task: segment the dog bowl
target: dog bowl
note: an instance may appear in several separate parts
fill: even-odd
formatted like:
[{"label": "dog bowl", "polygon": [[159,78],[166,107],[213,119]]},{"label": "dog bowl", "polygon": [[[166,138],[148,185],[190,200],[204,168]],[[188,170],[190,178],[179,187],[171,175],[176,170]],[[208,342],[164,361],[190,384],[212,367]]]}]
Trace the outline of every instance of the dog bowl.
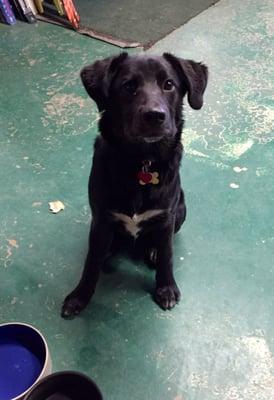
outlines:
[{"label": "dog bowl", "polygon": [[89,378],[83,374],[71,371],[65,371],[61,372],[58,372],[48,376],[36,384],[26,396],[24,400],[103,400],[102,394],[96,384]]},{"label": "dog bowl", "polygon": [[0,400],[22,400],[30,389],[41,379],[51,373],[51,361],[47,345],[45,340],[41,333],[36,329],[29,325],[21,323],[9,323],[0,325]]}]

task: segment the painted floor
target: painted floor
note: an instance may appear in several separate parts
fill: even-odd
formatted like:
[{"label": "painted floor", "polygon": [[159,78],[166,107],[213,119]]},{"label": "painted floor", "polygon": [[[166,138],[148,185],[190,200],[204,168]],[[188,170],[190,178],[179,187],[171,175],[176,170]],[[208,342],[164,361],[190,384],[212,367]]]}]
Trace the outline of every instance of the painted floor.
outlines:
[{"label": "painted floor", "polygon": [[[0,26],[0,102],[1,106],[0,125],[0,321],[22,321],[34,324],[46,335],[52,355],[54,370],[75,369],[89,374],[101,388],[106,400],[130,399],[135,400],[274,400],[274,263],[274,210],[273,53],[273,3],[269,0],[221,0],[218,4],[198,16],[155,46],[153,52],[172,51],[178,55],[204,61],[209,65],[211,77],[202,111],[192,111],[186,106],[186,128],[184,132],[185,155],[181,170],[188,207],[188,219],[175,241],[175,271],[183,296],[180,305],[170,312],[163,312],[153,303],[147,291],[153,284],[153,272],[128,260],[118,259],[115,274],[102,276],[97,292],[88,309],[74,321],[64,321],[59,315],[62,300],[78,280],[86,252],[90,218],[87,197],[87,183],[96,128],[97,112],[80,83],[78,73],[82,66],[98,58],[117,52],[116,48],[41,22],[33,26],[19,23],[13,27]],[[60,214],[52,215],[47,206],[50,200],[60,200],[67,206]]]}]

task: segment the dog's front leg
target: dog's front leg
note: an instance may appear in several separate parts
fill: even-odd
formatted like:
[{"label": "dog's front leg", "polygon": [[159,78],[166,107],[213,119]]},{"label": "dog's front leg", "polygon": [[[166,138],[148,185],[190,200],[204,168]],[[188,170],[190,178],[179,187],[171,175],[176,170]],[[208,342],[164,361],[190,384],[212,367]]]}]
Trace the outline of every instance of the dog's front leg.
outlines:
[{"label": "dog's front leg", "polygon": [[172,251],[173,242],[174,222],[156,233],[154,239],[155,247],[157,252],[156,267],[156,282],[155,299],[159,306],[165,310],[173,308],[179,301],[181,296],[180,291],[175,281],[173,273],[173,249]]},{"label": "dog's front leg", "polygon": [[62,309],[62,317],[69,318],[79,314],[87,305],[90,299],[94,293],[99,276],[101,268],[108,254],[112,242],[113,234],[111,227],[107,221],[102,220],[92,221],[89,238],[89,248],[84,267],[81,279],[76,288],[65,298]]}]

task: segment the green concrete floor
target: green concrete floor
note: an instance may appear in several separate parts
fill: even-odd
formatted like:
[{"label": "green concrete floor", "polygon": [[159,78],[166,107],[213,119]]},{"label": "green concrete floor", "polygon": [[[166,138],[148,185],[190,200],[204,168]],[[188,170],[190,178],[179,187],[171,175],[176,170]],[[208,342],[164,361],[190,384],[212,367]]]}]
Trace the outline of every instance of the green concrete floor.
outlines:
[{"label": "green concrete floor", "polygon": [[[136,400],[274,400],[274,315],[273,310],[274,200],[273,169],[274,159],[273,108],[273,9],[271,0],[221,0],[218,4],[198,16],[154,47],[153,52],[173,51],[178,55],[206,61],[210,69],[210,81],[203,110],[196,112],[186,107],[186,126],[184,137],[186,153],[181,170],[188,204],[188,220],[175,242],[175,271],[183,296],[180,305],[170,312],[163,312],[153,303],[147,291],[153,285],[153,273],[141,265],[118,259],[116,274],[102,276],[97,292],[88,309],[73,321],[62,320],[59,315],[62,300],[78,279],[86,252],[90,216],[87,199],[87,184],[97,117],[95,105],[90,102],[79,81],[78,72],[83,65],[96,59],[117,52],[115,48],[55,26],[39,23],[33,26],[19,23],[15,27],[0,26],[0,105],[0,189],[0,322],[18,320],[34,324],[46,334],[52,355],[54,370],[74,369],[85,372],[97,381],[107,400],[131,399]],[[53,216],[48,209],[48,200],[62,200],[66,207],[62,213]]]}]

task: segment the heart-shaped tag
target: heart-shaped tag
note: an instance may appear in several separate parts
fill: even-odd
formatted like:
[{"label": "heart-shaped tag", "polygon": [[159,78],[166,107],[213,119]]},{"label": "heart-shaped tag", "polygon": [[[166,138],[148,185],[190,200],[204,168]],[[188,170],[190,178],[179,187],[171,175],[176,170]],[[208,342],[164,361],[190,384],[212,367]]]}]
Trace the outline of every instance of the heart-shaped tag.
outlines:
[{"label": "heart-shaped tag", "polygon": [[152,174],[148,172],[140,171],[137,176],[140,184],[143,185],[150,183],[152,179]]},{"label": "heart-shaped tag", "polygon": [[139,184],[144,185],[148,184],[149,183],[154,184],[152,185],[157,185],[159,182],[159,176],[158,172],[150,172],[140,171],[137,176],[139,181]]}]

